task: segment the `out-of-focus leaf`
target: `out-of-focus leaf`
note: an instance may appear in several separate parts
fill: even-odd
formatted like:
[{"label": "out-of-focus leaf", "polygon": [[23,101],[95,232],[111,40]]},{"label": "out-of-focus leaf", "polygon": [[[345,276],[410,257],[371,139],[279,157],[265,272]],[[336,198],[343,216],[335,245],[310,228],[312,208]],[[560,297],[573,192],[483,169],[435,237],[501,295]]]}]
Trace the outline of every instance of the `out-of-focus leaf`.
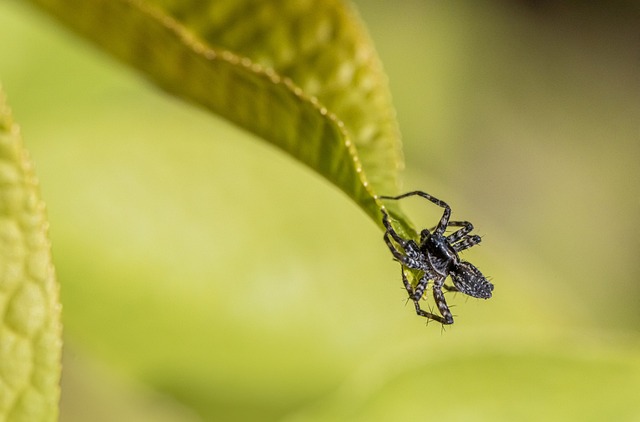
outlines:
[{"label": "out-of-focus leaf", "polygon": [[[196,1],[150,0],[88,0],[80,3],[68,0],[32,0],[72,27],[124,61],[139,69],[166,90],[197,103],[249,130],[286,151],[324,176],[345,192],[380,225],[380,204],[375,194],[392,194],[398,191],[398,169],[402,167],[399,134],[384,74],[370,40],[355,13],[341,1],[255,0]],[[390,204],[393,213],[404,225],[411,226],[395,204]]]},{"label": "out-of-focus leaf", "polygon": [[[566,347],[562,349],[541,350],[532,344],[531,350],[521,353],[493,352],[462,354],[434,361],[411,359],[389,361],[369,372],[361,371],[329,399],[285,419],[289,422],[338,420],[361,421],[418,420],[463,420],[486,421],[507,420],[530,421],[553,420],[590,421],[613,420],[638,420],[640,412],[637,402],[637,392],[640,387],[640,360],[632,355],[605,353],[596,353],[586,359],[583,350],[591,348],[585,343],[582,348]],[[420,356],[424,350],[418,349],[414,356]],[[433,385],[425,380],[434,380]]]},{"label": "out-of-focus leaf", "polygon": [[61,346],[60,310],[57,285],[52,267],[44,205],[39,196],[36,181],[30,161],[21,141],[18,126],[14,124],[2,92],[0,92],[0,420],[13,421],[52,421],[57,419],[58,410]]}]

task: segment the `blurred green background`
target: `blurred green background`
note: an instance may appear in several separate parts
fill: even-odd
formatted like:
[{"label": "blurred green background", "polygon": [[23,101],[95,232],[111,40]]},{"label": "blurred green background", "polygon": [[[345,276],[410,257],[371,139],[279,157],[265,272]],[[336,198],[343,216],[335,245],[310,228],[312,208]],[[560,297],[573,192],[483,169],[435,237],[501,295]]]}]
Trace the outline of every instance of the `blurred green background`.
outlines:
[{"label": "blurred green background", "polygon": [[[455,219],[470,219],[484,238],[483,246],[465,253],[496,285],[490,302],[450,296],[457,322],[443,331],[435,324],[426,325],[405,302],[397,264],[393,262],[376,226],[337,189],[284,154],[225,122],[159,92],[134,73],[21,2],[4,0],[0,5],[0,78],[33,158],[50,217],[54,259],[62,289],[65,348],[61,421],[333,420],[640,420],[640,232],[638,228],[640,205],[640,8],[635,2],[363,0],[356,2],[387,70],[403,135],[406,159],[405,190],[424,189],[453,205]],[[419,201],[408,201],[406,207],[423,226],[431,226],[439,211]]]}]

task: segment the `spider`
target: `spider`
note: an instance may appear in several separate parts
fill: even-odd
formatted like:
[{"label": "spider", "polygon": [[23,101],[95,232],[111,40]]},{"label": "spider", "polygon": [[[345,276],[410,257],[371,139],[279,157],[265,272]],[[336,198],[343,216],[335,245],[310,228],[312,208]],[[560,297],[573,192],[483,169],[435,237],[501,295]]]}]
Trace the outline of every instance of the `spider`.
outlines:
[{"label": "spider", "polygon": [[[446,301],[442,290],[460,292],[473,297],[487,299],[492,296],[493,286],[474,265],[459,258],[459,253],[481,242],[480,236],[470,234],[474,226],[468,221],[450,221],[451,208],[443,201],[421,191],[413,191],[397,196],[381,196],[382,199],[397,200],[416,195],[426,199],[445,210],[437,226],[429,230],[421,230],[419,243],[402,238],[391,226],[387,212],[383,209],[383,223],[386,229],[384,239],[395,260],[401,263],[402,280],[410,298],[414,303],[416,312],[419,316],[445,324],[453,324],[454,320]],[[421,309],[419,301],[423,296],[430,280],[434,280],[432,290],[434,299],[441,316]],[[405,268],[416,270],[422,273],[415,289],[406,277]],[[445,236],[445,232],[448,227],[460,227],[454,233]],[[448,276],[452,278],[453,286],[444,285]]]}]

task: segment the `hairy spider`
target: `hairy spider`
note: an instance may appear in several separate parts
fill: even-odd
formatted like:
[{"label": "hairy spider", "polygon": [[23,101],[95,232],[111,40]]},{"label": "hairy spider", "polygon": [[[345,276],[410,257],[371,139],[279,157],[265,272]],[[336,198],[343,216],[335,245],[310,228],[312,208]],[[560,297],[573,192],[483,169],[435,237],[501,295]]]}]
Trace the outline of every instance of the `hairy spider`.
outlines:
[{"label": "hairy spider", "polygon": [[[391,226],[388,215],[383,208],[383,223],[386,229],[384,239],[395,259],[401,263],[402,280],[410,298],[414,303],[417,314],[444,324],[452,324],[454,320],[445,299],[442,289],[460,292],[473,297],[487,299],[492,296],[493,286],[474,265],[459,258],[458,253],[481,242],[480,236],[470,234],[474,226],[468,221],[450,221],[451,208],[444,202],[422,191],[414,191],[393,197],[381,195],[381,199],[396,200],[416,195],[424,198],[444,209],[444,213],[436,227],[431,230],[425,229],[421,231],[419,243],[402,238]],[[434,280],[432,290],[434,299],[441,316],[421,309],[419,302],[423,296],[430,280]],[[421,271],[421,276],[415,288],[411,285],[405,274],[405,268]],[[444,235],[447,227],[461,227],[450,235]],[[453,286],[444,285],[448,276],[452,278]]]}]

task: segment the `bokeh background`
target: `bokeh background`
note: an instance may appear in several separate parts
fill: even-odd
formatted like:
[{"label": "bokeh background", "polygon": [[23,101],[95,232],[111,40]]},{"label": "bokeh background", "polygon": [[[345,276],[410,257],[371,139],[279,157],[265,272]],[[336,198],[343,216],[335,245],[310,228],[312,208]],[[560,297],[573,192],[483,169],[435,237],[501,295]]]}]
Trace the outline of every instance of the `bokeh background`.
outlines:
[{"label": "bokeh background", "polygon": [[[640,420],[640,168],[640,5],[631,1],[491,1],[361,0],[356,3],[387,70],[403,135],[406,160],[405,190],[424,189],[453,205],[455,218],[472,220],[484,242],[465,254],[495,282],[494,299],[481,301],[450,295],[457,322],[444,330],[421,319],[406,305],[397,264],[392,261],[377,227],[336,188],[274,148],[219,119],[161,93],[135,74],[19,0],[0,2],[0,78],[34,161],[50,218],[54,258],[62,291],[65,349],[61,417],[62,421],[335,420]],[[420,224],[431,226],[439,211],[415,199],[405,206]]]}]

